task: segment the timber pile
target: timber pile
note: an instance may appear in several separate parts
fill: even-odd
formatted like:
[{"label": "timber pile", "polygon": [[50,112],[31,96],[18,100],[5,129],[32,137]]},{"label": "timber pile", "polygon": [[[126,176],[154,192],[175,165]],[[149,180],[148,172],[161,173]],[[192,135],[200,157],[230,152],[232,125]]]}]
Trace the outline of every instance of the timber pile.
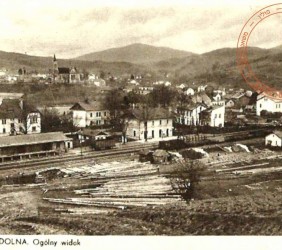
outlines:
[{"label": "timber pile", "polygon": [[100,184],[96,187],[84,189],[78,189],[74,191],[76,197],[54,198],[45,198],[43,199],[53,203],[68,205],[72,206],[77,204],[80,208],[73,209],[73,207],[68,209],[68,212],[77,214],[100,213],[104,213],[136,207],[154,207],[162,205],[168,205],[183,202],[181,196],[174,193],[171,186],[170,180],[165,177],[158,174],[156,166],[150,164],[131,161],[125,162],[116,162],[96,164],[90,164],[82,166],[71,166],[61,169],[62,173],[71,178],[78,178],[84,180],[93,180],[93,184]]}]

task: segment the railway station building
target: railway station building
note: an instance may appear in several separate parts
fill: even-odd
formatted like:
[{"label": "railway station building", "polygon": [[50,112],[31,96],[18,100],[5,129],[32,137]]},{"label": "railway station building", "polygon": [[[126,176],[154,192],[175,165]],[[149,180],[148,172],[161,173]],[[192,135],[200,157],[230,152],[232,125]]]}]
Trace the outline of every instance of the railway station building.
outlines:
[{"label": "railway station building", "polygon": [[0,156],[1,162],[12,160],[19,160],[28,159],[34,157],[46,156],[63,154],[73,147],[72,139],[67,137],[61,132],[52,132],[50,133],[28,134],[13,136],[0,137]]}]

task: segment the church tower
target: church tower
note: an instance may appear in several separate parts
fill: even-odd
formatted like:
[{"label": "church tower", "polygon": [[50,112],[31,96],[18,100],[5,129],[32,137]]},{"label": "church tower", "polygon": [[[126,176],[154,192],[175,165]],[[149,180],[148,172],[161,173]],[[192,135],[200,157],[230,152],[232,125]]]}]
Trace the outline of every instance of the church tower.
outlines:
[{"label": "church tower", "polygon": [[58,63],[55,55],[54,53],[53,64],[53,71],[54,75],[57,75],[59,71],[58,68]]}]

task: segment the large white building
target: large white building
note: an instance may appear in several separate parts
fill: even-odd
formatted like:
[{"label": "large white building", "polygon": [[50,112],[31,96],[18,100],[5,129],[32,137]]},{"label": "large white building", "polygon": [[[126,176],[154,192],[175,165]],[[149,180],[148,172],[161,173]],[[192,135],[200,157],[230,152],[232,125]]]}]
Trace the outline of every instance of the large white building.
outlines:
[{"label": "large white building", "polygon": [[177,122],[181,124],[188,125],[195,125],[193,126],[201,125],[200,114],[203,111],[207,109],[208,108],[204,105],[200,103],[196,103],[198,104],[191,104],[185,107],[179,108],[177,110]]},{"label": "large white building", "polygon": [[260,116],[262,111],[264,110],[268,112],[274,113],[275,112],[282,112],[282,99],[277,97],[278,96],[274,94],[273,96],[267,95],[265,93],[261,93],[263,94],[258,95],[256,105],[256,113],[259,117]]},{"label": "large white building", "polygon": [[200,118],[203,125],[207,125],[213,127],[224,127],[225,119],[225,105],[215,105],[201,112],[201,118]]},{"label": "large white building", "polygon": [[274,132],[267,136],[266,135],[265,141],[265,145],[268,146],[278,147],[282,147],[282,131],[274,131]]},{"label": "large white building", "polygon": [[107,111],[100,102],[94,101],[92,102],[79,102],[73,105],[73,106],[70,110],[72,111],[73,115],[73,122],[74,126],[82,128],[89,126],[100,125],[104,125],[110,117],[110,113],[108,109]]},{"label": "large white building", "polygon": [[173,134],[173,122],[174,116],[168,110],[161,108],[151,108],[146,110],[142,109],[133,109],[124,115],[124,121],[125,127],[124,131],[127,138],[131,138],[137,140],[156,139],[160,139],[166,137],[171,137]]},{"label": "large white building", "polygon": [[24,109],[23,106],[22,100],[10,99],[3,99],[0,106],[0,136],[4,136],[22,134],[32,134],[41,132],[41,116],[39,111],[31,109]]}]

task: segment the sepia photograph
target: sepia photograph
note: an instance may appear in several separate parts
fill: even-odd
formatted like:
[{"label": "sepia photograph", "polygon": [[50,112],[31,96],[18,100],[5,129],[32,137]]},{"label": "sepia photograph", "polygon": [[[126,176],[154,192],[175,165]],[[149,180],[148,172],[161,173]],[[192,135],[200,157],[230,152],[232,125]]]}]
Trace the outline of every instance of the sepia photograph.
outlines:
[{"label": "sepia photograph", "polygon": [[80,246],[78,238],[57,242],[51,238],[42,242],[39,238],[28,239],[24,237],[33,235],[68,236],[282,236],[282,4],[268,1],[179,1],[73,1],[3,0],[0,4],[0,235],[0,247],[27,245],[41,247]]}]

